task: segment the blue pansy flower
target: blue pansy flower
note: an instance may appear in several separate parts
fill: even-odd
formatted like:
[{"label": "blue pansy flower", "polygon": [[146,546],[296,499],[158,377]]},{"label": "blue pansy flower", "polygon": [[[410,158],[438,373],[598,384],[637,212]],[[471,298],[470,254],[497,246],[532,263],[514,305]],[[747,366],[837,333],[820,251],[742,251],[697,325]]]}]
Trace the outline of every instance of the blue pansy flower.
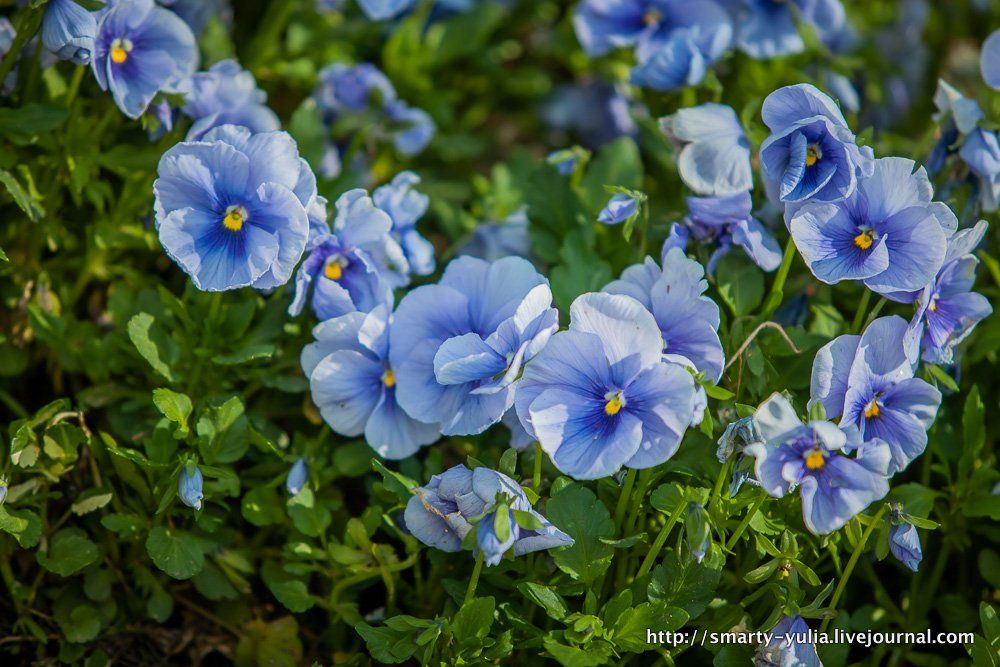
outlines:
[{"label": "blue pansy flower", "polygon": [[917,290],[930,283],[941,267],[949,238],[957,227],[957,219],[945,204],[932,201],[933,189],[925,170],[908,158],[891,157],[875,160],[873,175],[862,181],[855,192],[845,200],[832,203],[810,202],[798,208],[792,215],[790,229],[797,248],[812,272],[821,281],[832,284],[845,280],[859,280],[876,292],[890,297],[894,292]]},{"label": "blue pansy flower", "polygon": [[236,60],[228,59],[214,64],[209,70],[196,73],[179,85],[180,92],[184,95],[186,103],[182,108],[182,112],[194,121],[187,135],[187,141],[199,140],[209,129],[226,124],[244,126],[256,133],[280,129],[280,122],[276,114],[266,106],[266,94],[258,88],[252,73],[241,68]]},{"label": "blue pansy flower", "polygon": [[573,148],[556,150],[549,153],[546,157],[546,162],[554,167],[558,173],[564,176],[569,176],[573,174],[581,163],[582,159],[587,153],[578,147]]},{"label": "blue pansy flower", "polygon": [[474,230],[471,237],[460,249],[459,254],[476,257],[491,262],[506,257],[513,256],[526,258],[530,256],[532,247],[529,232],[529,222],[525,208],[521,207],[501,221],[481,221]]},{"label": "blue pansy flower", "polygon": [[979,221],[975,227],[958,232],[949,242],[943,266],[935,279],[915,296],[916,311],[907,329],[906,344],[911,362],[915,362],[919,352],[925,362],[947,365],[954,363],[954,350],[972,331],[978,323],[994,312],[988,299],[982,295],[971,291],[974,284],[979,260],[972,252],[982,239],[989,225],[984,221]]},{"label": "blue pansy flower", "polygon": [[753,188],[749,143],[733,108],[724,105],[709,103],[695,107],[680,109],[674,114],[661,119],[661,128],[670,139],[681,146],[678,156],[678,171],[684,184],[697,194],[716,196],[733,195],[749,191]]},{"label": "blue pansy flower", "polygon": [[390,358],[399,388],[399,402],[409,414],[441,423],[445,435],[464,435],[480,433],[501,419],[514,403],[515,384],[523,366],[540,351],[558,327],[558,312],[551,307],[552,295],[547,281],[524,258],[508,257],[491,263],[464,255],[452,261],[437,284],[421,286],[408,293],[399,304],[390,336],[391,342]]},{"label": "blue pansy flower", "polygon": [[413,156],[423,151],[427,146],[435,134],[436,128],[432,119],[428,113],[421,109],[410,106],[399,99],[391,101],[385,105],[385,111],[388,118],[397,128],[391,130],[390,134],[393,144],[400,153],[405,156]]},{"label": "blue pansy flower", "polygon": [[982,77],[987,84],[992,88],[1000,90],[1000,28],[989,35],[982,45],[980,60],[980,66]]},{"label": "blue pansy flower", "polygon": [[595,479],[616,474],[622,467],[647,468],[663,463],[676,452],[695,411],[696,392],[693,377],[686,368],[663,358],[664,341],[655,318],[638,300],[621,294],[591,293],[579,297],[572,303],[569,329],[555,334],[544,349],[526,368],[517,391],[516,410],[523,425],[539,442],[560,472],[578,479]]},{"label": "blue pansy flower", "polygon": [[597,147],[622,136],[633,136],[637,134],[638,128],[632,116],[632,103],[624,86],[590,82],[577,85],[564,84],[556,87],[551,97],[542,110],[542,117],[546,125],[556,130],[576,132],[584,144],[591,147]]},{"label": "blue pansy flower", "polygon": [[312,95],[320,109],[329,120],[337,115],[347,112],[358,112],[369,108],[375,101],[380,106],[396,99],[396,92],[390,81],[374,64],[363,63],[353,66],[338,64],[331,64],[321,70],[318,75],[318,83]]},{"label": "blue pansy flower", "polygon": [[638,193],[622,193],[620,192],[613,195],[603,209],[599,212],[597,220],[603,224],[614,225],[620,224],[637,214],[642,200]]},{"label": "blue pansy flower", "polygon": [[633,47],[639,64],[633,71],[633,83],[664,90],[699,83],[708,68],[728,47],[732,39],[732,26],[727,12],[713,0],[705,0],[695,3],[677,0],[583,0],[574,17],[574,25],[578,38],[589,56],[599,56],[615,48]]},{"label": "blue pansy flower", "polygon": [[663,247],[663,255],[675,247],[684,249],[692,236],[698,243],[712,243],[717,245],[707,264],[707,270],[712,275],[719,260],[735,246],[739,247],[759,266],[766,271],[773,271],[781,264],[782,251],[769,229],[752,215],[752,199],[748,191],[731,195],[715,197],[687,197],[689,213],[683,222],[672,225],[670,234]]},{"label": "blue pansy flower", "polygon": [[[763,489],[772,496],[780,498],[797,487],[800,491],[805,526],[813,533],[826,534],[835,531],[870,504],[884,497],[889,489],[886,472],[889,461],[889,448],[882,440],[874,439],[862,445],[856,428],[849,426],[843,429],[827,421],[801,422],[790,402],[782,395],[775,393],[757,408],[754,419],[764,442],[746,445],[743,453],[755,458],[755,473]],[[854,458],[845,454],[855,450]]]},{"label": "blue pansy flower", "polygon": [[805,621],[798,615],[787,615],[782,618],[769,633],[771,637],[770,641],[759,646],[755,653],[755,666],[760,667],[774,666],[785,667],[823,667],[814,644],[806,639],[809,635],[809,628]]},{"label": "blue pansy flower", "polygon": [[439,425],[416,420],[401,409],[398,400],[396,376],[390,362],[390,332],[397,324],[390,318],[388,306],[383,305],[369,313],[354,312],[322,322],[312,330],[316,341],[306,346],[301,355],[302,368],[310,383],[312,397],[325,421],[338,433],[350,437],[364,435],[367,442],[379,455],[389,459],[400,459],[414,454],[420,447],[436,441],[440,434]]},{"label": "blue pansy flower", "polygon": [[314,227],[309,243],[309,254],[297,272],[295,296],[288,312],[294,316],[300,314],[310,294],[313,309],[319,319],[323,320],[356,311],[369,312],[378,306],[393,304],[392,289],[408,283],[409,267],[403,250],[391,235],[392,221],[388,214],[376,206],[364,189],[353,189],[340,196],[335,204],[337,210],[332,230]]},{"label": "blue pansy flower", "polygon": [[89,12],[73,0],[50,0],[46,6],[42,27],[42,41],[45,48],[61,59],[69,60],[79,65],[88,65],[93,55],[97,33],[97,22],[93,13]]},{"label": "blue pansy flower", "polygon": [[139,118],[159,91],[175,91],[178,84],[196,70],[199,55],[194,35],[186,23],[170,11],[154,5],[153,0],[120,0],[97,12],[98,28],[94,54],[90,64],[101,89],[110,90],[117,105],[130,118]]},{"label": "blue pansy flower", "polygon": [[309,470],[307,462],[304,458],[298,458],[291,467],[286,477],[286,488],[290,495],[294,496],[299,493],[308,481]]},{"label": "blue pansy flower", "polygon": [[191,465],[186,465],[180,470],[178,481],[178,496],[184,504],[196,510],[201,510],[203,505],[203,475],[201,471],[197,466]]},{"label": "blue pansy flower", "polygon": [[840,0],[732,0],[731,4],[736,4],[736,46],[755,59],[766,59],[799,53],[805,50],[805,44],[795,20],[811,25],[823,41],[828,42],[840,35],[846,23],[845,10]]},{"label": "blue pansy flower", "polygon": [[[496,566],[509,549],[515,556],[573,544],[573,539],[556,527],[532,507],[520,485],[506,475],[484,467],[478,467],[472,470],[460,464],[438,475],[434,475],[426,486],[414,488],[404,513],[405,527],[424,544],[448,552],[459,552],[466,535],[476,527],[476,550],[483,553],[485,563],[490,566]],[[515,521],[513,512],[509,512],[510,533],[506,540],[501,540],[494,529],[498,495],[509,508],[530,514],[537,523],[535,528],[524,528]]]},{"label": "blue pansy flower", "polygon": [[231,23],[232,17],[232,10],[227,0],[158,0],[160,4],[168,8],[182,19],[196,35],[200,35],[208,24],[211,19],[218,16],[226,23]]},{"label": "blue pansy flower", "polygon": [[889,528],[889,549],[893,556],[913,572],[917,572],[923,556],[919,535],[916,527],[901,517],[897,516],[892,519],[893,523]]},{"label": "blue pansy flower", "polygon": [[385,20],[393,18],[401,14],[411,8],[414,4],[416,0],[357,0],[360,7],[367,17],[371,20]]},{"label": "blue pansy flower", "polygon": [[860,179],[871,174],[873,153],[869,147],[859,148],[839,108],[829,97],[810,84],[799,84],[781,88],[768,95],[763,104],[761,117],[772,133],[760,146],[760,159],[770,187],[782,202],[823,201],[836,201],[852,195]]},{"label": "blue pansy flower", "polygon": [[301,180],[300,171],[309,167],[299,156],[294,140],[286,132],[251,133],[245,128],[226,125],[209,131],[203,141],[178,143],[162,156],[158,168],[158,178],[154,183],[156,218],[160,241],[169,256],[189,274],[197,288],[208,291],[223,291],[251,285],[259,289],[274,288],[288,281],[305,248],[309,227],[306,201],[302,201],[296,190]]},{"label": "blue pansy flower", "polygon": [[424,276],[433,273],[435,267],[434,246],[416,230],[416,223],[425,213],[429,204],[429,196],[414,189],[421,179],[411,171],[405,171],[396,175],[391,182],[374,190],[372,197],[374,204],[388,215],[392,221],[391,235],[401,246],[408,262],[410,270],[417,275]]},{"label": "blue pansy flower", "polygon": [[716,382],[721,377],[725,361],[722,345],[717,332],[720,322],[720,313],[717,304],[704,294],[708,287],[703,268],[697,261],[687,258],[680,249],[669,251],[662,259],[662,269],[650,258],[646,258],[644,264],[631,266],[623,272],[620,280],[613,281],[604,288],[604,292],[629,296],[637,300],[653,315],[662,336],[663,344],[662,351],[668,360],[684,365],[690,364],[707,375],[708,379]]},{"label": "blue pansy flower", "polygon": [[881,440],[888,444],[892,456],[887,473],[894,474],[902,470],[925,450],[927,442],[927,430],[932,424],[941,401],[941,393],[922,379],[916,378],[905,347],[906,321],[895,315],[874,320],[861,335],[842,335],[821,348],[814,359],[811,380],[811,400],[821,402],[830,418],[840,417],[841,427],[856,427],[864,441]]},{"label": "blue pansy flower", "polygon": [[983,211],[988,212],[996,211],[1000,205],[1000,136],[997,132],[976,128],[966,138],[959,151],[959,155],[968,166],[970,171],[978,180],[980,203]]}]

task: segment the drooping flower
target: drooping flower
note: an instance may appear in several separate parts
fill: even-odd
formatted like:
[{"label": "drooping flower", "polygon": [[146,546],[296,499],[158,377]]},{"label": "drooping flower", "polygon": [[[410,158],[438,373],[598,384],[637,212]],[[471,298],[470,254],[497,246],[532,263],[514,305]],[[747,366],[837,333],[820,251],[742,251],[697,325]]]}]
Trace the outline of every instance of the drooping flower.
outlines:
[{"label": "drooping flower", "polygon": [[78,65],[89,65],[94,52],[97,33],[97,22],[93,13],[89,12],[73,0],[50,0],[45,7],[42,29],[42,41],[45,48],[63,60],[69,60]]},{"label": "drooping flower", "polygon": [[985,82],[991,87],[1000,91],[1000,30],[996,30],[990,34],[983,43],[980,58],[980,67],[982,76]]},{"label": "drooping flower", "polygon": [[1000,135],[996,132],[977,127],[966,138],[959,151],[960,157],[968,166],[972,174],[978,179],[980,202],[983,211],[992,212],[1000,208]]},{"label": "drooping flower", "polygon": [[117,105],[130,118],[139,118],[159,91],[175,91],[178,83],[195,72],[199,56],[195,38],[187,24],[172,12],[154,5],[153,0],[119,0],[96,13],[98,25],[94,54],[90,64],[100,87],[111,92]]},{"label": "drooping flower", "polygon": [[[515,556],[573,544],[573,539],[557,528],[543,516],[533,509],[520,485],[502,473],[483,467],[472,470],[460,464],[438,475],[434,475],[426,486],[415,488],[405,510],[404,519],[407,529],[424,544],[448,552],[460,552],[463,539],[476,527],[477,550],[483,553],[485,563],[490,566],[496,566],[507,551],[512,549]],[[498,510],[507,514],[510,532],[501,530],[499,536],[496,527]],[[517,521],[513,510],[525,513],[530,517],[531,527],[523,526]],[[505,510],[499,510],[498,497],[502,500]]]},{"label": "drooping flower", "polygon": [[752,200],[749,191],[732,195],[716,197],[687,197],[689,213],[683,221],[672,225],[671,232],[662,249],[663,256],[673,248],[685,249],[690,238],[700,243],[712,243],[717,245],[707,264],[708,273],[713,274],[719,260],[731,251],[734,245],[742,248],[749,258],[766,271],[773,271],[781,264],[782,251],[768,228],[752,215]]},{"label": "drooping flower", "polygon": [[840,34],[846,22],[845,12],[841,0],[736,0],[736,46],[755,59],[768,59],[804,52],[805,46],[797,21],[811,25],[823,41],[830,41]]},{"label": "drooping flower", "polygon": [[668,137],[682,146],[678,155],[678,171],[683,182],[697,194],[715,196],[734,195],[747,192],[753,188],[750,160],[750,148],[743,129],[733,109],[724,105],[709,103],[695,107],[680,109],[674,114],[660,120],[661,128]]},{"label": "drooping flower", "polygon": [[612,475],[623,467],[648,468],[664,462],[675,453],[695,411],[696,392],[693,378],[686,368],[663,358],[663,339],[654,316],[636,299],[621,294],[587,293],[572,302],[570,329],[557,333],[524,371],[516,396],[516,411],[527,432],[532,433],[560,471],[577,479],[595,479]]},{"label": "drooping flower", "polygon": [[618,192],[613,195],[605,206],[600,212],[598,216],[598,222],[609,225],[616,225],[624,222],[637,214],[642,201],[637,193],[624,193]]},{"label": "drooping flower", "polygon": [[474,230],[471,238],[461,249],[459,254],[480,258],[491,262],[506,257],[512,256],[528,258],[531,253],[531,241],[528,231],[529,221],[524,207],[518,209],[501,221],[482,221]]},{"label": "drooping flower", "polygon": [[391,130],[390,135],[394,146],[403,156],[410,156],[417,155],[425,149],[435,134],[436,128],[432,119],[426,111],[409,105],[401,100],[396,99],[386,104],[385,111],[390,122],[398,128]]},{"label": "drooping flower", "polygon": [[338,64],[331,64],[321,70],[318,75],[318,82],[313,95],[321,111],[330,119],[342,113],[363,111],[371,106],[378,108],[396,98],[396,91],[386,76],[375,65],[368,63],[364,63],[353,66]]},{"label": "drooping flower", "polygon": [[917,290],[931,282],[942,265],[948,239],[957,227],[957,219],[945,204],[932,201],[933,189],[925,171],[910,159],[892,157],[875,160],[873,175],[862,181],[856,191],[845,200],[833,203],[809,202],[797,209],[791,219],[790,228],[795,244],[809,268],[818,279],[831,284],[846,280],[860,280],[872,290],[891,297],[894,292]]},{"label": "drooping flower", "polygon": [[391,182],[374,190],[372,197],[374,204],[388,215],[392,222],[391,235],[402,248],[412,272],[418,275],[425,276],[433,273],[435,267],[434,246],[417,231],[416,223],[425,213],[429,204],[428,196],[416,190],[415,186],[420,183],[420,178],[412,171],[405,171],[396,175]]},{"label": "drooping flower", "polygon": [[[889,461],[889,452],[886,443],[876,438],[862,444],[856,428],[851,425],[841,428],[828,421],[801,422],[790,402],[782,395],[775,393],[757,408],[754,418],[764,442],[746,445],[744,453],[755,458],[755,473],[763,489],[773,497],[782,497],[796,487],[800,490],[805,525],[812,533],[825,534],[835,531],[870,504],[884,497],[889,489],[886,472]],[[845,454],[851,451],[855,452],[854,458]]]},{"label": "drooping flower", "polygon": [[542,349],[558,326],[558,312],[551,307],[552,295],[547,281],[525,259],[510,257],[491,262],[464,256],[451,261],[438,283],[419,287],[409,292],[398,305],[390,335],[390,360],[399,389],[398,399],[406,413],[441,423],[445,435],[478,434],[500,420],[513,404],[516,380],[523,366]]},{"label": "drooping flower", "polygon": [[707,512],[702,504],[695,502],[690,502],[685,511],[684,523],[686,540],[688,546],[697,563],[701,563],[709,548],[711,541],[711,531],[707,521]]},{"label": "drooping flower", "polygon": [[584,150],[577,146],[572,148],[553,151],[546,156],[546,162],[554,167],[558,173],[564,176],[569,176],[573,174],[581,163],[585,161],[588,154]]},{"label": "drooping flower", "polygon": [[979,260],[972,252],[982,239],[989,225],[984,221],[979,221],[976,226],[956,233],[949,242],[943,266],[934,280],[915,296],[916,311],[909,325],[905,339],[910,361],[915,363],[919,352],[928,363],[948,365],[954,362],[954,350],[972,331],[978,323],[991,314],[993,310],[988,299],[982,295],[971,291],[974,284]]},{"label": "drooping flower", "polygon": [[853,194],[859,180],[871,174],[873,153],[870,147],[859,147],[839,108],[829,97],[810,84],[799,84],[781,88],[768,95],[763,104],[762,117],[772,133],[760,146],[760,159],[770,187],[784,203],[795,203],[809,200],[826,202],[840,200]]},{"label": "drooping flower", "polygon": [[309,470],[307,462],[304,458],[299,458],[294,463],[290,469],[286,477],[286,488],[290,495],[294,496],[299,493],[308,481]]},{"label": "drooping flower", "polygon": [[370,312],[379,305],[392,305],[392,289],[407,284],[409,270],[404,251],[391,236],[392,221],[388,214],[376,206],[364,189],[353,189],[340,196],[335,204],[337,211],[332,231],[319,232],[309,240],[309,254],[297,272],[295,296],[288,313],[294,316],[300,314],[311,293],[311,303],[317,318],[324,320],[357,311]]},{"label": "drooping flower", "polygon": [[866,443],[877,440],[886,442],[892,455],[887,474],[894,474],[902,470],[925,450],[927,442],[927,430],[932,424],[941,401],[941,393],[922,379],[916,378],[905,348],[906,321],[897,316],[875,319],[861,335],[842,335],[821,348],[814,359],[811,381],[811,400],[822,402],[829,418],[840,417],[841,427],[855,426]]},{"label": "drooping flower", "polygon": [[771,641],[758,647],[755,654],[755,667],[823,667],[814,644],[803,639],[808,636],[809,628],[801,616],[784,616],[770,632]]},{"label": "drooping flower", "polygon": [[683,0],[619,0],[613,3],[602,0],[583,0],[574,17],[575,33],[589,56],[598,56],[617,48],[627,47],[634,48],[639,65],[633,72],[633,83],[664,90],[699,83],[708,68],[730,45],[732,38],[732,26],[725,10],[713,0],[704,0],[694,3]]},{"label": "drooping flower", "polygon": [[220,125],[229,124],[243,126],[255,133],[280,130],[280,122],[276,114],[266,106],[266,94],[258,88],[251,72],[242,69],[237,61],[228,58],[215,64],[209,70],[196,73],[179,85],[180,92],[185,96],[186,104],[182,108],[183,113],[194,120],[187,136],[188,141],[199,140],[209,130]]},{"label": "drooping flower", "polygon": [[922,550],[919,535],[915,526],[907,521],[900,519],[898,523],[893,523],[889,529],[889,545],[890,551],[894,557],[912,571],[917,573],[922,557]]},{"label": "drooping flower", "polygon": [[412,455],[421,447],[438,439],[440,432],[438,424],[421,422],[411,417],[400,408],[396,389],[397,379],[389,360],[390,330],[397,325],[390,317],[388,307],[383,305],[368,313],[353,312],[322,322],[313,329],[315,341],[304,348],[301,357],[302,368],[309,381],[313,399],[325,420],[336,433],[350,437],[363,435],[370,446],[380,455],[389,459],[400,459]]},{"label": "drooping flower", "polygon": [[629,296],[639,301],[653,316],[662,336],[663,344],[662,352],[668,360],[683,365],[691,364],[699,371],[704,371],[710,380],[717,381],[722,375],[725,357],[717,331],[720,323],[720,313],[717,304],[704,294],[708,287],[703,268],[697,261],[687,258],[680,249],[667,252],[662,259],[662,269],[650,258],[646,258],[644,264],[631,266],[623,272],[620,280],[613,281],[604,288],[604,292]]},{"label": "drooping flower", "polygon": [[181,142],[164,153],[158,167],[158,178],[154,183],[156,218],[160,241],[169,256],[188,273],[197,288],[208,291],[223,291],[251,285],[259,289],[274,288],[288,281],[305,248],[309,227],[307,209],[310,194],[302,192],[302,171],[309,166],[299,157],[295,141],[285,132],[250,133],[246,128],[227,125],[211,130],[200,142]]},{"label": "drooping flower", "polygon": [[178,496],[184,504],[196,510],[201,510],[203,505],[203,475],[201,471],[197,466],[191,465],[186,465],[180,470],[178,481]]}]

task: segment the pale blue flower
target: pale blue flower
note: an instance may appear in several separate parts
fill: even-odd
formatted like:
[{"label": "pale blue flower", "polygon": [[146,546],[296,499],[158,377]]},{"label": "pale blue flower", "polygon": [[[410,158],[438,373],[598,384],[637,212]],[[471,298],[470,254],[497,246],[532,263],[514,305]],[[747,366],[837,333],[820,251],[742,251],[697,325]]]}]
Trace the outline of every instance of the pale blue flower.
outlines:
[{"label": "pale blue flower", "polygon": [[178,496],[184,504],[196,510],[201,510],[203,505],[203,476],[201,470],[196,466],[185,465],[180,471],[178,481]]},{"label": "pale blue flower", "polygon": [[390,334],[390,360],[398,386],[398,400],[408,414],[441,423],[445,435],[476,435],[499,421],[513,405],[516,381],[523,366],[541,350],[558,326],[558,312],[551,307],[552,295],[547,281],[525,259],[510,257],[491,262],[464,256],[451,261],[438,283],[415,288],[400,301]]},{"label": "pale blue flower", "polygon": [[429,197],[414,188],[420,183],[420,178],[411,171],[405,171],[396,175],[391,182],[374,190],[372,197],[374,204],[388,215],[392,221],[391,235],[402,248],[411,271],[417,275],[423,276],[430,275],[435,270],[434,246],[416,230],[416,223],[426,213],[429,203]]},{"label": "pale blue flower", "polygon": [[695,107],[680,109],[674,114],[661,119],[661,127],[666,135],[681,146],[678,158],[678,171],[683,182],[697,194],[714,196],[733,195],[751,190],[753,183],[750,161],[750,146],[736,113],[730,107],[718,104],[709,103]]},{"label": "pale blue flower", "polygon": [[286,477],[286,488],[290,495],[294,496],[298,494],[306,484],[308,480],[309,472],[308,464],[304,458],[298,458],[291,467]]},{"label": "pale blue flower", "polygon": [[93,55],[97,33],[97,22],[93,13],[89,12],[73,0],[50,0],[46,6],[42,27],[42,41],[45,48],[61,59],[70,60],[78,65],[88,65]]},{"label": "pale blue flower", "polygon": [[902,522],[891,525],[889,531],[889,547],[893,557],[902,563],[913,572],[917,572],[923,557],[919,535],[917,529],[913,524],[900,520]]},{"label": "pale blue flower", "polygon": [[980,66],[983,79],[989,86],[1000,91],[1000,30],[994,30],[983,43],[980,58]]},{"label": "pale blue flower", "polygon": [[258,88],[252,73],[241,68],[237,60],[227,59],[214,64],[209,70],[197,73],[179,85],[180,92],[184,95],[186,103],[182,108],[183,113],[194,120],[187,136],[188,141],[198,140],[212,128],[227,124],[245,126],[253,133],[280,130],[280,122],[276,114],[266,106],[266,94]]},{"label": "pale blue flower", "polygon": [[637,215],[641,200],[635,193],[615,193],[610,199],[603,209],[599,213],[597,220],[603,224],[612,225],[620,224],[632,217]]},{"label": "pale blue flower", "polygon": [[796,20],[813,26],[821,40],[829,41],[837,37],[845,26],[845,12],[841,0],[736,0],[730,4],[737,4],[736,43],[739,48],[753,58],[768,59],[802,52],[806,47],[800,33]]},{"label": "pale blue flower", "polygon": [[814,644],[800,639],[808,636],[809,628],[801,616],[784,616],[770,632],[771,638],[769,642],[758,647],[755,654],[755,667],[823,667]]}]

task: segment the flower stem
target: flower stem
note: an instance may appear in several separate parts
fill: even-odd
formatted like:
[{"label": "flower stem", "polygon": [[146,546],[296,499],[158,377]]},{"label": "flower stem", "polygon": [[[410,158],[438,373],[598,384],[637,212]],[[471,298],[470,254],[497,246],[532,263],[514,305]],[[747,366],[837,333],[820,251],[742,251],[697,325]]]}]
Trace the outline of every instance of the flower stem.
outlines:
[{"label": "flower stem", "polygon": [[636,469],[629,468],[627,473],[624,484],[617,503],[614,515],[614,522],[616,529],[616,534],[620,535],[622,524],[632,489],[634,485],[637,472]]},{"label": "flower stem", "polygon": [[764,305],[763,312],[763,316],[766,320],[774,312],[781,303],[783,296],[783,289],[795,255],[796,248],[793,239],[790,237],[785,247],[781,264],[778,269],[776,274],[775,279]]},{"label": "flower stem", "polygon": [[638,475],[638,485],[632,495],[629,512],[624,531],[625,535],[632,534],[638,522],[638,517],[643,499],[649,487],[652,480],[652,469],[647,468],[640,471]]},{"label": "flower stem", "polygon": [[866,288],[864,291],[851,327],[851,332],[859,334],[861,333],[866,314],[871,297],[871,291]]},{"label": "flower stem", "polygon": [[[851,556],[847,564],[835,590],[831,598],[829,606],[830,610],[835,610],[843,593],[847,583],[866,545],[869,538],[879,524],[888,506],[884,504],[874,516],[862,535]],[[820,632],[825,632],[832,617],[827,617],[821,625]],[[871,293],[866,291],[866,295]]]},{"label": "flower stem", "polygon": [[478,583],[484,560],[484,554],[482,550],[480,550],[477,556],[475,566],[469,582],[465,597],[463,601],[463,606],[469,604],[474,597]]},{"label": "flower stem", "polygon": [[753,519],[768,496],[762,493],[758,499],[751,505],[746,514],[734,533],[730,537],[726,544],[727,550],[732,550]]},{"label": "flower stem", "polygon": [[881,297],[868,316],[864,324],[861,328],[858,333],[860,333],[870,325],[878,316],[888,301],[885,297]]},{"label": "flower stem", "polygon": [[535,492],[539,492],[541,484],[541,473],[543,452],[540,441],[536,441],[534,462],[532,482],[532,486]]},{"label": "flower stem", "polygon": [[636,579],[640,578],[649,572],[652,568],[657,559],[662,548],[673,527],[677,524],[686,506],[686,502],[681,502],[671,515],[666,523],[660,531],[646,556],[641,564],[639,569],[636,575]]}]

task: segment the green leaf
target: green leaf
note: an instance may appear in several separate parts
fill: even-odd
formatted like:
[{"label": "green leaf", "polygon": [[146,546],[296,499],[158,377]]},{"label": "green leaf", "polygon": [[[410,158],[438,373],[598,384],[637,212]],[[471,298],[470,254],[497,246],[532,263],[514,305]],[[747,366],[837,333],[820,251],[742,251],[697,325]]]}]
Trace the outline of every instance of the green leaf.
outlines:
[{"label": "green leaf", "polygon": [[613,634],[611,640],[619,649],[637,653],[646,651],[649,647],[647,640],[647,629],[655,632],[664,631],[673,631],[682,627],[687,622],[689,615],[683,609],[668,606],[660,602],[646,602],[623,612],[618,618],[613,629]]},{"label": "green leaf", "polygon": [[69,116],[69,110],[64,107],[34,103],[30,103],[18,108],[6,108],[0,109],[0,134],[5,136],[15,143],[23,144],[29,142],[34,136],[55,129],[65,122]]},{"label": "green leaf", "polygon": [[563,644],[549,634],[543,640],[543,645],[551,657],[565,667],[596,667],[606,664],[613,654],[613,647],[606,642],[598,640],[588,642],[585,649]]},{"label": "green leaf", "polygon": [[241,511],[244,518],[252,524],[258,527],[280,523],[284,519],[285,515],[281,508],[282,500],[273,487],[262,485],[251,488],[244,496],[241,503]]},{"label": "green leaf", "polygon": [[493,519],[493,530],[496,537],[501,543],[507,542],[511,538],[510,514],[509,507],[505,504],[501,503],[496,506]]},{"label": "green leaf", "polygon": [[179,426],[178,432],[182,435],[188,434],[188,419],[193,409],[192,402],[187,395],[164,388],[153,389],[153,401],[158,410],[169,420]]},{"label": "green leaf", "polygon": [[973,468],[976,460],[982,450],[985,440],[984,406],[978,385],[974,385],[967,395],[964,406],[962,418],[962,425],[964,441],[960,463],[960,468],[963,477],[967,477]]},{"label": "green leaf", "polygon": [[217,355],[212,358],[213,363],[225,366],[242,364],[271,358],[277,353],[277,347],[272,344],[258,344],[248,346],[231,354],[221,355]]},{"label": "green leaf", "polygon": [[40,552],[36,555],[38,561],[45,569],[65,577],[78,572],[97,560],[100,554],[96,544],[90,540],[85,532],[78,528],[62,528],[50,539],[47,552]]},{"label": "green leaf", "polygon": [[216,566],[207,560],[205,566],[193,577],[192,582],[199,593],[211,600],[234,599],[238,597],[238,592],[222,571]]},{"label": "green leaf", "polygon": [[40,542],[42,528],[41,521],[35,512],[25,509],[15,509],[0,505],[0,529],[14,537],[22,548],[32,548]]},{"label": "green leaf", "polygon": [[948,389],[953,392],[959,392],[960,388],[953,378],[940,366],[933,364],[928,364],[923,366],[936,381]]},{"label": "green leaf", "polygon": [[601,538],[610,538],[614,533],[614,526],[608,509],[590,490],[572,482],[550,498],[546,507],[548,519],[574,539],[574,544],[552,551],[553,557],[557,566],[572,577],[587,584],[595,580],[610,566],[614,548],[601,542]]},{"label": "green leaf", "polygon": [[288,513],[297,529],[304,534],[311,537],[319,537],[329,526],[332,518],[329,509],[317,503],[313,490],[307,486],[287,501]]},{"label": "green leaf", "polygon": [[389,469],[378,459],[372,456],[371,461],[372,468],[382,476],[384,486],[388,490],[393,493],[403,502],[407,502],[413,494],[411,490],[418,486],[417,482],[402,474]]},{"label": "green leaf", "polygon": [[498,468],[499,472],[511,477],[516,476],[517,454],[517,450],[511,447],[505,450],[501,457]]},{"label": "green leaf", "polygon": [[534,514],[530,512],[521,510],[512,510],[514,519],[518,526],[527,530],[541,530],[544,525],[540,519]]},{"label": "green leaf", "polygon": [[146,550],[156,566],[170,576],[176,579],[189,579],[200,571],[204,565],[204,554],[201,543],[190,534],[181,531],[159,526],[151,530],[146,541]]},{"label": "green leaf", "polygon": [[315,605],[316,600],[309,592],[306,582],[287,573],[278,562],[268,560],[264,565],[261,572],[264,582],[278,601],[292,612],[301,613],[306,611]]},{"label": "green leaf", "polygon": [[153,329],[155,318],[147,313],[139,313],[130,319],[127,327],[129,338],[141,356],[151,365],[154,370],[169,381],[174,381],[175,377],[167,361],[171,356],[168,352],[173,349],[166,341],[168,340]]},{"label": "green leaf", "polygon": [[113,513],[102,517],[101,522],[102,526],[118,535],[119,537],[127,539],[135,537],[141,532],[145,526],[144,521],[138,515],[132,514],[127,514]]},{"label": "green leaf", "polygon": [[[45,212],[40,203],[23,187],[14,174],[4,169],[0,169],[0,181],[4,186],[17,206],[25,213],[32,222],[36,222],[44,216]],[[0,108],[0,112],[5,111]]]},{"label": "green leaf", "polygon": [[462,606],[456,614],[450,625],[451,633],[458,643],[468,642],[476,640],[480,641],[488,635],[494,621],[495,601],[494,597],[477,597]]},{"label": "green leaf", "polygon": [[113,493],[102,488],[94,488],[86,491],[72,504],[71,511],[76,515],[81,516],[104,507],[110,502],[113,497]]},{"label": "green leaf", "polygon": [[549,617],[559,621],[563,620],[569,613],[568,606],[565,600],[552,588],[531,582],[522,582],[517,585],[517,589],[526,598],[542,608]]},{"label": "green leaf", "polygon": [[647,590],[647,595],[650,601],[661,602],[667,606],[683,608],[692,620],[703,614],[715,596],[715,592],[719,584],[725,559],[717,548],[710,550],[700,564],[692,558],[683,559],[678,552],[671,548],[666,550],[661,564],[654,569]]},{"label": "green leaf", "polygon": [[740,253],[730,253],[719,262],[716,272],[717,288],[720,296],[736,317],[750,314],[761,304],[764,294],[764,279],[760,270]]}]

